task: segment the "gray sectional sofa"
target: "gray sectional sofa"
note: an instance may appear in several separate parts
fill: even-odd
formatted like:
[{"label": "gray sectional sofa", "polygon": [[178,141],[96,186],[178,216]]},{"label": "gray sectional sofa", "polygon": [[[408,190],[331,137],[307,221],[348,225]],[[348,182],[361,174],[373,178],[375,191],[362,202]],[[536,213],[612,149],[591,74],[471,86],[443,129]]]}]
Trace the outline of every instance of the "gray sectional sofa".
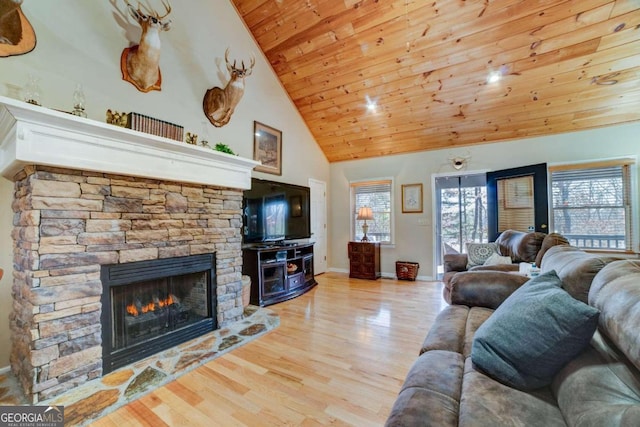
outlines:
[{"label": "gray sectional sofa", "polygon": [[[584,345],[555,371],[545,386],[513,386],[511,378],[498,380],[474,362],[480,346],[475,338],[476,332],[480,335],[494,318],[520,311],[509,302],[519,299],[516,293],[525,292],[533,288],[532,280],[523,285],[494,310],[491,304],[479,305],[477,299],[466,305],[461,301],[442,310],[425,339],[417,359],[408,374],[387,420],[388,426],[640,426],[640,260],[618,260],[586,253],[569,246],[554,246],[547,251],[542,262],[542,282],[550,277],[557,277],[558,286],[551,286],[553,292],[563,298],[568,294],[569,302],[595,313],[594,333],[589,331]],[[552,354],[545,354],[546,360],[557,361],[571,352],[569,346],[554,348]],[[521,370],[536,373],[540,362],[536,359]],[[523,342],[537,335],[534,328],[525,331]],[[532,307],[520,306],[525,312]],[[549,308],[542,304],[540,312]],[[522,332],[515,328],[516,335]],[[567,338],[574,339],[570,332]]]}]

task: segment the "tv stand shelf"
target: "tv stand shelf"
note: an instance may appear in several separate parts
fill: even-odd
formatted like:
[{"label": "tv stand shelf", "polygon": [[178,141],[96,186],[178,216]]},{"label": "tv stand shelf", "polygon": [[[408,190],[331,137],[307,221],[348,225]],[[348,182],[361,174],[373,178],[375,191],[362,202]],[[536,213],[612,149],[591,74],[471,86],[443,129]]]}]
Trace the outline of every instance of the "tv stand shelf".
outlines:
[{"label": "tv stand shelf", "polygon": [[313,266],[313,243],[306,243],[302,244],[292,244],[268,246],[264,245],[248,246],[243,249],[243,273],[251,278],[251,303],[255,305],[264,306],[273,304],[297,297],[314,287],[317,283],[314,277]]}]

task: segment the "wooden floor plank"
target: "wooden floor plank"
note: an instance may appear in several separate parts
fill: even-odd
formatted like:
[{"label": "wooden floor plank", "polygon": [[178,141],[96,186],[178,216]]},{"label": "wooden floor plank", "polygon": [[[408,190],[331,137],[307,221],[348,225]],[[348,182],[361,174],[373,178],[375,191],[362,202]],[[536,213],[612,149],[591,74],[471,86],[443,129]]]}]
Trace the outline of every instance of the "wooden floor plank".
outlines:
[{"label": "wooden floor plank", "polygon": [[328,273],[317,277],[319,285],[305,295],[270,307],[280,316],[280,326],[267,334],[214,360],[93,423],[95,427],[154,426],[209,426],[213,425],[236,426],[378,426],[383,425],[408,370],[417,357],[420,346],[435,317],[446,305],[442,298],[442,284],[438,282],[404,281],[381,279],[374,281],[351,279],[340,273]]}]

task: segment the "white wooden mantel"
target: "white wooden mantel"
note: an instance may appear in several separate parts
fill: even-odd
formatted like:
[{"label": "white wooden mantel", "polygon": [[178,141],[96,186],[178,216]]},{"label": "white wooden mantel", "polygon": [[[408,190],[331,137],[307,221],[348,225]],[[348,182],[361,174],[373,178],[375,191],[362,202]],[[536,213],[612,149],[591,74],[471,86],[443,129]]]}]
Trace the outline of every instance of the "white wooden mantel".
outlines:
[{"label": "white wooden mantel", "polygon": [[251,171],[259,162],[209,149],[84,118],[0,96],[0,174],[10,180],[27,165],[43,165],[156,179],[241,189],[248,189],[251,185]]}]

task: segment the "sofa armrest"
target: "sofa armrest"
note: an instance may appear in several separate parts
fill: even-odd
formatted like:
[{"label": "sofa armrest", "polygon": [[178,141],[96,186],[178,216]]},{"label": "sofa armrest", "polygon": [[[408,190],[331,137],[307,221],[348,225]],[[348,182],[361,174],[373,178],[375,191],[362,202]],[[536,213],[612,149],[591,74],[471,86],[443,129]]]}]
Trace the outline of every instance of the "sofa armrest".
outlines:
[{"label": "sofa armrest", "polygon": [[471,306],[480,306],[495,309],[513,292],[530,279],[525,276],[512,273],[496,271],[469,271],[455,274],[451,279],[449,283],[450,291],[450,303]]},{"label": "sofa armrest", "polygon": [[468,259],[467,254],[445,254],[443,257],[443,264],[444,272],[461,271],[466,271],[467,267]]},{"label": "sofa armrest", "polygon": [[494,265],[480,265],[471,267],[468,271],[483,271],[504,272],[512,272],[518,273],[520,268],[520,264],[498,264]]}]

